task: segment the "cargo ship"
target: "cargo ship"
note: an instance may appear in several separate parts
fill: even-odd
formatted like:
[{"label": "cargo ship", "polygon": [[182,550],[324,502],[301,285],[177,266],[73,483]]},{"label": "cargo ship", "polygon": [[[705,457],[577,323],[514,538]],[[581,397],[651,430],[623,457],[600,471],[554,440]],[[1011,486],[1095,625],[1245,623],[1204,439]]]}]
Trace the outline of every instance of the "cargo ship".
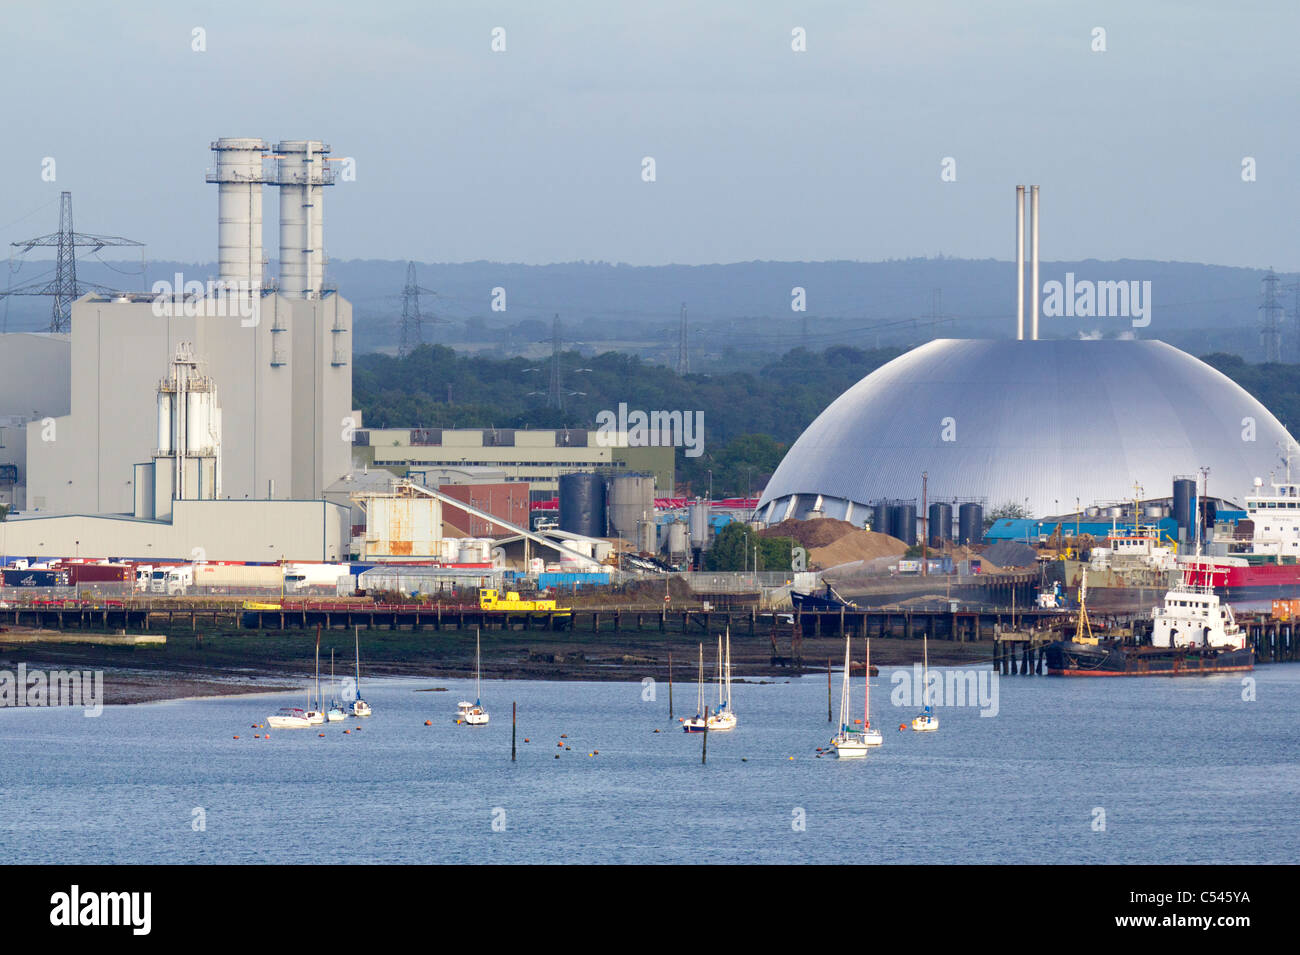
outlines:
[{"label": "cargo ship", "polygon": [[1048,576],[1071,590],[1079,586],[1085,569],[1089,579],[1089,594],[1094,610],[1123,613],[1146,610],[1162,594],[1189,576],[1194,584],[1211,586],[1222,600],[1238,603],[1300,597],[1300,483],[1271,482],[1271,491],[1265,491],[1259,478],[1244,502],[1246,517],[1231,528],[1231,538],[1211,540],[1211,548],[1219,553],[1192,555],[1177,554],[1177,542],[1162,538],[1157,528],[1139,524],[1110,533],[1102,546],[1092,548],[1089,561],[1069,560],[1054,561]]},{"label": "cargo ship", "polygon": [[1195,676],[1248,671],[1254,669],[1254,650],[1248,646],[1245,632],[1237,625],[1231,609],[1209,585],[1192,582],[1190,576],[1165,594],[1164,606],[1152,609],[1150,644],[1130,640],[1106,640],[1093,636],[1087,617],[1087,574],[1080,592],[1079,620],[1073,638],[1054,641],[1044,648],[1049,676]]}]

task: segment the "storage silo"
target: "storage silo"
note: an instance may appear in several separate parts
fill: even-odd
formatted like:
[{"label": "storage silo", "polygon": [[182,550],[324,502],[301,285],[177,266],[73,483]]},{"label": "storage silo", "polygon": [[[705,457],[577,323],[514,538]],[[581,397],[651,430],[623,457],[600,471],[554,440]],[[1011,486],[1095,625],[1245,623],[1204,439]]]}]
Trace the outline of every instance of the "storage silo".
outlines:
[{"label": "storage silo", "polygon": [[916,506],[912,504],[895,504],[890,506],[890,535],[911,546],[916,545]]},{"label": "storage silo", "polygon": [[607,494],[609,534],[627,540],[640,552],[653,552],[655,543],[654,475],[630,474],[610,478]]},{"label": "storage silo", "polygon": [[965,503],[960,505],[958,510],[959,542],[968,546],[982,543],[984,519],[982,504],[974,503]]},{"label": "storage silo", "polygon": [[943,542],[952,540],[953,511],[952,504],[937,502],[929,505],[927,516],[927,536],[930,546],[940,546]]},{"label": "storage silo", "polygon": [[706,548],[709,540],[709,506],[707,502],[697,499],[689,504],[688,515],[690,545],[695,548]]},{"label": "storage silo", "polygon": [[686,523],[679,521],[675,521],[667,525],[668,532],[667,541],[667,550],[670,556],[680,556],[688,553],[689,537]]},{"label": "storage silo", "polygon": [[1194,501],[1196,496],[1196,480],[1191,477],[1181,476],[1175,478],[1173,484],[1173,517],[1179,528],[1181,540],[1190,540],[1194,535],[1192,529]]},{"label": "storage silo", "polygon": [[594,472],[576,472],[560,475],[558,480],[559,494],[559,525],[561,530],[590,537],[606,537],[606,491],[604,479]]},{"label": "storage silo", "polygon": [[889,533],[889,501],[882,500],[875,503],[872,507],[872,531],[882,533]]}]

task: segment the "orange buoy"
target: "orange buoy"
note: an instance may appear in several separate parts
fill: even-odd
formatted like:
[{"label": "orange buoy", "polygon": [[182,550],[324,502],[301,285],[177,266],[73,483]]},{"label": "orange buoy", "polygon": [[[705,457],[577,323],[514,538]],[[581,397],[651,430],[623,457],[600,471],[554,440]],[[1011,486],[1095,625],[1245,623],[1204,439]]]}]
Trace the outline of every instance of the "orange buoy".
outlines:
[{"label": "orange buoy", "polygon": [[899,731],[903,731],[907,729],[905,724],[900,724],[899,727]]},{"label": "orange buoy", "polygon": [[525,738],[524,741],[525,743],[529,743],[530,741],[530,739],[529,738]]},{"label": "orange buoy", "polygon": [[593,753],[593,755],[598,755],[599,751],[597,750],[596,749]]},{"label": "orange buoy", "polygon": [[561,739],[568,739],[567,734],[561,734]]},{"label": "orange buoy", "polygon": [[430,720],[426,720],[424,724],[426,726],[430,726],[432,725]]},{"label": "orange buoy", "polygon": [[351,731],[346,729],[342,732],[344,732],[344,734],[350,734]]},{"label": "orange buoy", "polygon": [[319,738],[324,738],[325,734],[324,733],[320,733],[319,735],[318,733]]},{"label": "orange buoy", "polygon": [[238,740],[240,737],[237,735],[233,736],[233,739]]}]

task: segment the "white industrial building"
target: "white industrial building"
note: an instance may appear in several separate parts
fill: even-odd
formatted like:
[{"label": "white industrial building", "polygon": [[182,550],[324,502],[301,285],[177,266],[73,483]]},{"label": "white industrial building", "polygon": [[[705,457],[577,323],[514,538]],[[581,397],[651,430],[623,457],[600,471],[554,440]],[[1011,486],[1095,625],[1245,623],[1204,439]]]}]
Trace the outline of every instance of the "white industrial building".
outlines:
[{"label": "white industrial building", "polygon": [[[190,275],[155,284],[151,294],[82,297],[72,308],[71,336],[0,336],[0,371],[14,374],[0,381],[0,464],[14,463],[18,477],[11,496],[20,516],[6,521],[3,548],[9,554],[188,557],[199,547],[208,559],[327,559],[345,557],[350,533],[347,507],[323,501],[326,489],[350,470],[352,434],[360,422],[352,407],[352,311],[349,302],[324,286],[322,186],[333,184],[324,143],[303,140],[281,142],[272,154],[261,139],[221,139],[212,145],[217,163],[206,179],[218,185],[218,276],[215,283]],[[279,254],[281,273],[277,289],[264,280],[262,192],[267,183],[280,189]],[[189,369],[177,382],[177,362]]]}]

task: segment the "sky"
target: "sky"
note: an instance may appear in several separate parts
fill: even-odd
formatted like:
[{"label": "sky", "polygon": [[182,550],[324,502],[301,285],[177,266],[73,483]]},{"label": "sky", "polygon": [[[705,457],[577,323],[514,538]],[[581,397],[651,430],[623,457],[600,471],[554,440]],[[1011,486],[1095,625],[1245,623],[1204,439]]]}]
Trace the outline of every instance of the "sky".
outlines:
[{"label": "sky", "polygon": [[[330,258],[547,263],[586,260],[651,265],[776,260],[879,260],[920,256],[1011,259],[1014,255],[1014,187],[1020,183],[1041,185],[1043,260],[1135,258],[1300,269],[1300,88],[1295,50],[1300,4],[1276,2],[768,2],[400,2],[26,3],[4,0],[0,69],[8,115],[0,164],[0,244],[56,230],[59,191],[72,190],[77,229],[140,239],[152,260],[213,261],[216,243],[216,187],[203,181],[216,138],[320,139],[354,163],[355,179],[330,187],[325,198],[326,248]],[[266,252],[274,255],[277,204],[269,188],[265,200]],[[1242,181],[1246,158],[1254,161],[1255,181]],[[504,31],[505,51],[492,50],[496,29]],[[654,181],[645,181],[645,158],[654,159]]]}]

